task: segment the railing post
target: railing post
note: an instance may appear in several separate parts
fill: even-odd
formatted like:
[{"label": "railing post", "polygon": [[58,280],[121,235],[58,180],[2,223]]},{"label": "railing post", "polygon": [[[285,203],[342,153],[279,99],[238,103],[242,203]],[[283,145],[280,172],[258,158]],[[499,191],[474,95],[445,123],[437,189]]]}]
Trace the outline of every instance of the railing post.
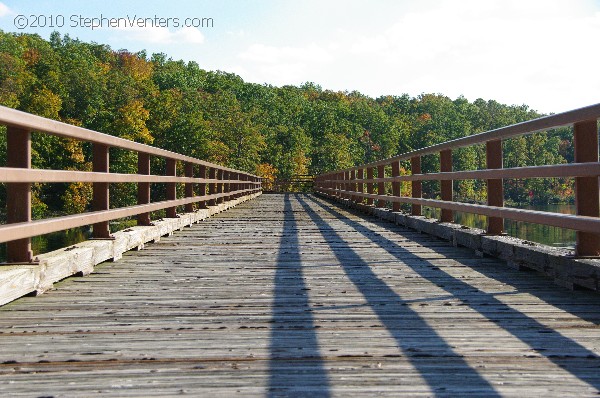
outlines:
[{"label": "railing post", "polygon": [[[486,141],[486,165],[487,169],[499,169],[503,168],[502,140]],[[487,179],[487,202],[488,206],[503,207],[503,199],[504,195],[503,190],[503,179]],[[500,217],[488,217],[488,223],[487,234],[494,235],[498,235],[504,233],[504,220]]]},{"label": "railing post", "polygon": [[[194,177],[194,163],[185,163],[185,177],[192,178]],[[185,183],[185,197],[188,198],[194,197],[193,183]],[[194,211],[194,203],[187,203],[185,206],[185,212],[189,213]]]},{"label": "railing post", "polygon": [[350,181],[351,179],[350,186],[350,190],[352,193],[350,196],[350,200],[353,202],[356,202],[356,197],[353,193],[356,192],[357,189],[356,184],[356,169],[355,171],[354,169],[350,171]]},{"label": "railing post", "polygon": [[[222,181],[223,179],[224,174],[223,170],[219,169],[217,169],[217,178],[219,181],[217,184],[217,194],[222,194],[224,190],[224,185]],[[217,203],[219,204],[224,202],[224,197],[220,196],[222,197],[217,198]]]},{"label": "railing post", "polygon": [[[574,161],[577,163],[594,162],[598,162],[599,157],[598,146],[598,133],[597,122],[596,119],[575,123],[574,127]],[[600,217],[600,205],[598,177],[593,176],[591,177],[575,177],[575,191],[576,211],[577,215],[593,217]],[[576,246],[576,255],[580,257],[585,256],[600,256],[600,235],[592,233],[578,231],[576,234],[577,239]]]},{"label": "railing post", "polygon": [[[368,167],[367,170],[367,179],[372,180],[373,178],[373,167]],[[374,184],[373,182],[369,182],[368,184],[367,182],[367,193],[369,194],[373,194],[373,188]],[[367,198],[367,205],[372,206],[374,202],[373,198]]]},{"label": "railing post", "polygon": [[[440,152],[440,172],[452,172],[452,151],[449,149]],[[453,201],[453,180],[440,180],[441,195],[441,199],[445,201]],[[448,209],[441,209],[441,221],[451,223],[454,221],[453,211]]]},{"label": "railing post", "polygon": [[[230,185],[228,182],[224,182],[223,185],[223,191],[226,195],[227,194],[230,192]],[[223,171],[223,179],[225,180],[229,180],[230,172],[228,171]],[[224,195],[223,202],[229,201],[228,200],[230,199],[229,195],[225,196]]]},{"label": "railing post", "polygon": [[333,180],[333,181],[328,184],[328,188],[332,189],[335,191],[331,192],[326,192],[327,195],[331,197],[336,197],[339,195],[338,194],[335,190],[337,190],[339,184],[336,182],[332,182],[338,179],[339,173],[332,173],[334,174],[329,174],[326,178]]},{"label": "railing post", "polygon": [[[229,193],[228,200],[233,200],[235,197],[234,190],[235,192],[235,183],[230,183],[232,182],[228,183],[228,191]],[[234,172],[228,172],[228,179],[230,180],[234,180],[236,175]]]},{"label": "railing post", "polygon": [[[364,193],[364,182],[360,181],[356,183],[356,191],[360,193]],[[361,168],[357,170],[357,179],[362,180],[364,177],[364,170]],[[357,202],[362,204],[364,202],[364,198],[361,196],[357,196],[356,199]]]},{"label": "railing post", "polygon": [[[27,222],[31,221],[31,183],[6,183],[7,199],[7,223],[12,223]],[[31,133],[27,130],[10,126],[8,126],[6,135],[7,143],[7,167],[20,168],[31,168]],[[28,263],[33,262],[33,254],[31,248],[31,238],[26,238],[7,242],[6,253],[8,263]]]},{"label": "railing post", "polygon": [[[237,184],[237,190],[240,191],[245,189],[245,183],[243,182],[241,182]],[[245,174],[241,173],[239,173],[237,179],[241,181],[245,181]],[[238,197],[241,197],[245,195],[242,193],[238,193]]]},{"label": "railing post", "polygon": [[[400,187],[401,183],[398,181],[392,181],[392,195],[395,197],[401,197],[401,191]],[[400,176],[400,165],[399,161],[393,161],[391,165],[392,169],[392,177],[396,177]],[[392,205],[392,211],[396,212],[400,212],[400,202],[394,201]]]},{"label": "railing post", "polygon": [[[93,185],[93,190],[92,211],[98,211],[109,210],[109,183],[103,182],[95,182]],[[97,143],[93,143],[93,171],[96,172],[109,173],[109,147],[103,144]],[[108,221],[96,223],[93,226],[93,238],[98,239],[107,239],[111,238]]]},{"label": "railing post", "polygon": [[[385,195],[385,182],[381,181],[382,182],[378,182],[377,189],[378,196],[379,195]],[[378,173],[378,178],[385,178],[385,165],[380,165],[377,167]],[[377,202],[377,207],[380,208],[385,208],[386,204],[386,203],[384,199],[378,199]]]},{"label": "railing post", "polygon": [[[238,184],[236,183],[232,183],[231,186],[231,190],[232,194],[230,195],[230,199],[235,199],[239,196],[238,189]],[[238,180],[239,178],[239,174],[237,173],[231,173],[230,178],[233,180]]]},{"label": "railing post", "polygon": [[[176,166],[177,162],[175,159],[167,158],[166,161],[166,176],[176,176]],[[176,183],[166,183],[166,200],[176,200]],[[176,206],[172,207],[166,208],[166,218],[177,218]]]},{"label": "railing post", "polygon": [[[209,185],[209,195],[213,195],[216,194],[217,190],[217,184],[214,182],[210,182]],[[216,168],[212,167],[210,167],[209,172],[209,179],[214,180],[217,178],[216,175]],[[208,201],[208,206],[215,206],[217,203],[217,199],[213,198]]]},{"label": "railing post", "polygon": [[[234,199],[240,198],[239,197],[240,195],[238,191],[240,190],[240,186],[239,183],[235,182],[231,185],[231,189],[234,193],[232,197]],[[241,179],[240,178],[240,173],[233,173],[232,179],[237,180]]]},{"label": "railing post", "polygon": [[[416,174],[421,174],[421,156],[415,156],[410,159],[411,163],[411,174],[415,175]],[[422,181],[411,181],[412,198],[422,198]],[[420,216],[422,213],[422,206],[418,204],[412,204],[411,209],[411,214],[415,216]]]},{"label": "railing post", "polygon": [[[140,182],[137,186],[138,189],[137,194],[137,201],[138,205],[146,204],[150,203],[150,182]],[[143,175],[150,175],[150,155],[146,153],[138,152],[138,174]],[[142,213],[137,216],[137,225],[144,226],[151,225],[150,212],[145,212],[147,213]]]},{"label": "railing post", "polygon": [[[335,190],[339,189],[339,183],[337,182],[331,182],[329,188],[333,189],[335,191],[331,192],[328,192],[328,195],[332,197],[338,197],[339,195],[339,193]],[[335,181],[339,179],[339,173],[329,174],[329,178]]]},{"label": "railing post", "polygon": [[[200,165],[199,168],[199,178],[205,179],[206,177],[206,166],[204,165]],[[199,186],[199,196],[206,196],[206,183],[200,183]],[[205,209],[207,208],[206,203],[206,201],[202,201],[198,202],[198,208],[201,209]]]},{"label": "railing post", "polygon": [[339,196],[343,199],[348,199],[348,193],[347,195],[348,189],[348,179],[350,175],[350,172],[346,171],[345,171],[343,172],[342,173],[342,181],[343,179],[342,186],[342,192]]}]

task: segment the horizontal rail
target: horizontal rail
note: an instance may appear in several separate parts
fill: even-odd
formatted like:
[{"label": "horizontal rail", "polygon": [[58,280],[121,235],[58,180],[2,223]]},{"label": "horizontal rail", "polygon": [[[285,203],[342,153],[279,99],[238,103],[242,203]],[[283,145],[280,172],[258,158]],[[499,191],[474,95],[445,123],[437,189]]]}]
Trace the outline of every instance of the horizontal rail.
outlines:
[{"label": "horizontal rail", "polygon": [[[576,230],[594,233],[600,232],[600,218],[580,216],[568,214],[545,212],[532,210],[489,206],[484,205],[419,198],[403,197],[352,192],[352,195],[367,198],[384,200],[389,202],[415,204],[487,216],[492,217],[500,217],[519,221],[535,223]],[[330,189],[325,188],[324,191],[339,193],[346,192],[342,190]]]},{"label": "horizontal rail", "polygon": [[[69,138],[134,151],[156,156],[219,169],[225,171],[240,172],[237,170],[225,167],[184,155],[117,137],[91,130],[46,118],[24,112],[3,106],[0,106],[0,124],[10,126],[27,129],[31,131],[38,131],[65,138]],[[257,175],[247,174],[253,177]]]},{"label": "horizontal rail", "polygon": [[16,183],[20,182],[41,183],[76,182],[92,183],[96,182],[117,183],[135,183],[139,182],[158,183],[245,183],[255,185],[259,185],[262,183],[235,179],[224,179],[224,180],[204,178],[179,177],[155,175],[148,175],[121,173],[108,173],[64,170],[27,169],[0,167],[0,183]]},{"label": "horizontal rail", "polygon": [[[354,179],[353,182],[362,183],[396,182],[409,181],[446,180],[482,179],[499,178],[513,178],[517,179],[526,178],[547,178],[570,177],[596,176],[600,175],[600,163],[572,163],[570,164],[521,167],[504,169],[488,169],[463,171],[405,175],[394,177],[390,177],[366,179]],[[337,183],[348,182],[347,180],[331,179],[325,179],[322,181]]]},{"label": "horizontal rail", "polygon": [[222,198],[237,193],[238,194],[257,192],[253,189],[247,189],[228,193],[217,194],[157,202],[148,204],[108,210],[91,212],[20,223],[7,224],[0,226],[0,243],[59,231],[112,220],[160,210],[174,206],[178,206],[208,200]]}]

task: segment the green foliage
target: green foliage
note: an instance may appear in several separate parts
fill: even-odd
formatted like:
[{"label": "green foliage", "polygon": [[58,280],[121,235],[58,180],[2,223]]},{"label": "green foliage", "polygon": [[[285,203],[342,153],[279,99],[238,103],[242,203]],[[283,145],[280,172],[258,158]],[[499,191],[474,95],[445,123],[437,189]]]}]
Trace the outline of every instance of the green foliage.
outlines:
[{"label": "green foliage", "polygon": [[[164,54],[131,53],[123,50],[115,51],[105,45],[83,42],[54,32],[48,42],[36,35],[0,32],[0,104],[69,123],[251,172],[260,171],[272,178],[287,178],[299,174],[315,174],[390,157],[397,154],[541,116],[526,106],[507,106],[491,100],[478,99],[471,103],[461,96],[454,100],[439,94],[385,96],[374,99],[356,92],[338,92],[327,90],[313,83],[279,87],[247,83],[235,74],[202,70],[198,63],[173,60]],[[564,129],[507,140],[504,145],[506,167],[572,162],[573,154],[570,129]],[[91,170],[91,145],[34,133],[33,167],[78,170]],[[87,184],[52,184],[34,186],[36,216],[59,212],[73,213],[88,210],[92,192]],[[506,181],[506,195],[512,201],[566,201],[572,199],[572,180],[534,180]],[[453,151],[454,170],[485,169],[485,149],[482,145]],[[111,149],[111,172],[136,173],[137,156],[127,151]],[[484,201],[484,181],[455,181],[455,196],[465,200]],[[111,206],[126,206],[136,202],[135,184],[112,184]],[[440,169],[436,155],[423,158],[423,171],[430,172]],[[426,197],[439,196],[439,184],[424,184]],[[163,196],[164,187],[153,183],[152,190],[156,200]],[[153,173],[162,173],[162,160],[153,159]],[[5,146],[5,137],[2,130],[0,146]]]}]

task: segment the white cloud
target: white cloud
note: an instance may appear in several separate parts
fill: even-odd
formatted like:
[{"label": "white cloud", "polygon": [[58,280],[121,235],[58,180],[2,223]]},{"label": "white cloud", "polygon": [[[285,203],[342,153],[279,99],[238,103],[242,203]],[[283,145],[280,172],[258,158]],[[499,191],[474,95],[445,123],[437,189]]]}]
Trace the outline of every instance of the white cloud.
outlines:
[{"label": "white cloud", "polygon": [[13,13],[8,6],[7,7],[4,3],[0,2],[0,17],[3,17],[8,15],[12,15]]},{"label": "white cloud", "polygon": [[165,27],[123,27],[121,28],[113,28],[113,30],[118,31],[121,39],[136,41],[143,43],[158,44],[202,44],[205,40],[204,36],[197,28],[189,27],[182,28],[178,30],[172,31]]},{"label": "white cloud", "polygon": [[[331,64],[333,58],[327,50],[316,44],[313,43],[302,47],[295,47],[287,46],[279,47],[256,44],[252,45],[238,56],[252,66],[254,66],[253,70],[257,75],[255,79],[261,80],[268,83],[281,85],[306,81],[306,77],[314,73],[317,69],[326,68]],[[244,70],[246,69],[237,67],[236,69]]]},{"label": "white cloud", "polygon": [[361,30],[359,25],[352,31],[337,31],[321,42],[293,47],[256,44],[249,46],[239,56],[243,77],[251,81],[281,84],[315,81],[327,88],[357,90],[373,96],[408,93],[414,95],[424,92],[437,92],[453,97],[464,95],[471,100],[481,97],[512,104],[527,104],[543,112],[557,112],[598,102],[600,81],[597,77],[597,67],[600,63],[600,53],[595,51],[597,39],[600,35],[600,13],[596,2],[584,0],[575,1],[547,0],[463,0],[459,1],[443,0],[437,6],[400,14],[395,23],[375,29]]}]

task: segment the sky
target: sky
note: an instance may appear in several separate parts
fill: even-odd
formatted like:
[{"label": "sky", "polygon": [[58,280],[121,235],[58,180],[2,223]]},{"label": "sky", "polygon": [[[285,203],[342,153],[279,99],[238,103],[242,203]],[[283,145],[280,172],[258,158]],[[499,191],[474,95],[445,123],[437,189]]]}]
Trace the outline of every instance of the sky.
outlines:
[{"label": "sky", "polygon": [[326,90],[357,91],[370,96],[434,93],[443,94],[453,99],[462,96],[473,102],[476,98],[491,99],[507,104],[526,105],[542,113],[557,113],[600,102],[600,0],[247,0],[121,1],[103,0],[0,0],[0,29],[6,32],[36,33],[47,40],[53,30],[84,41],[108,44],[115,50],[126,49],[132,52],[146,50],[148,55],[161,52],[176,60],[195,61],[204,69],[236,73],[246,81],[277,86],[314,82]]}]

